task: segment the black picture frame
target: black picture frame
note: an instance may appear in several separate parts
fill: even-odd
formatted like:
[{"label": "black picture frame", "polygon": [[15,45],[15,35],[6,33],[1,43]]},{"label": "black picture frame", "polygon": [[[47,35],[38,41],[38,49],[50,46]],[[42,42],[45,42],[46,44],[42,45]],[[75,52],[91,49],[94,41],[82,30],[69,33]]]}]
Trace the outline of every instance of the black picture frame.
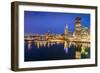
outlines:
[{"label": "black picture frame", "polygon": [[[11,70],[16,71],[22,71],[35,70],[39,70],[54,69],[67,68],[71,68],[84,67],[88,67],[97,66],[97,7],[95,6],[91,6],[79,5],[75,5],[61,4],[56,4],[42,3],[28,2],[22,2],[14,1],[16,2],[12,2],[11,5]],[[43,6],[54,7],[67,8],[65,7],[69,8],[73,8],[84,9],[90,9],[95,11],[95,46],[94,44],[95,48],[95,63],[94,64],[90,64],[78,65],[68,65],[56,66],[52,66],[48,67],[50,66],[46,67],[38,67],[30,68],[32,67],[26,68],[19,68],[19,60],[18,62],[19,58],[19,43],[18,45],[19,41],[19,37],[17,36],[20,36],[18,30],[19,32],[19,6],[21,5],[32,6],[36,5],[34,6]]]}]

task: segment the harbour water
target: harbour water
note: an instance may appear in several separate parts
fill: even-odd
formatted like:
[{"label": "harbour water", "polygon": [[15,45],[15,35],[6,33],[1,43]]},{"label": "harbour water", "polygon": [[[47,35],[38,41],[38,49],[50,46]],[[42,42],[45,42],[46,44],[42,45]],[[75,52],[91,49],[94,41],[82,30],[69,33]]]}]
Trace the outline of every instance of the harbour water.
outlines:
[{"label": "harbour water", "polygon": [[65,60],[72,59],[83,59],[90,58],[90,48],[85,48],[85,49],[79,46],[77,48],[75,45],[71,44],[70,47],[66,47],[65,49],[64,44],[65,43],[50,43],[49,45],[45,43],[43,44],[40,43],[40,45],[45,45],[43,46],[38,46],[38,42],[37,44],[37,46],[35,42],[28,42],[26,41],[24,45],[25,45],[24,48],[25,48],[24,53],[24,61],[38,61],[53,60],[62,60],[67,59]]}]

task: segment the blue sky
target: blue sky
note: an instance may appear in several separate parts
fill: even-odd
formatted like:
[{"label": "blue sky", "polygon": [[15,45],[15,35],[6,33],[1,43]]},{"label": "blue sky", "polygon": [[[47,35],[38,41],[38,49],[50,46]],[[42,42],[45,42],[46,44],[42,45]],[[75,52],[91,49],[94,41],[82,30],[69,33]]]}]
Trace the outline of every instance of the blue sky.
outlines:
[{"label": "blue sky", "polygon": [[80,17],[82,18],[81,22],[82,26],[90,28],[90,14],[86,14],[72,13],[65,13],[51,12],[41,12],[37,11],[39,12],[35,11],[24,11],[24,33],[27,34],[43,34],[49,31],[56,34],[56,33],[58,34],[62,34],[64,33],[64,29],[66,26],[67,23],[69,29],[68,30],[72,32],[74,31],[74,21],[76,17]]}]

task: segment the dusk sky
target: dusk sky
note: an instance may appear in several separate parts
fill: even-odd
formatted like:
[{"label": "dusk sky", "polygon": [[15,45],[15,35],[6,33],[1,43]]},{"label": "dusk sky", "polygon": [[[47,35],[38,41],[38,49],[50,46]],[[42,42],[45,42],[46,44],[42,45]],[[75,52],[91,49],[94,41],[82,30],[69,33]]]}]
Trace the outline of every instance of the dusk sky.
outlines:
[{"label": "dusk sky", "polygon": [[80,17],[82,18],[81,22],[82,26],[90,28],[90,14],[82,14],[76,13],[78,14],[74,13],[65,13],[51,12],[41,12],[37,11],[39,12],[33,11],[24,11],[24,33],[27,34],[43,34],[49,31],[52,33],[62,34],[64,33],[64,29],[66,26],[67,23],[69,29],[68,30],[72,32],[74,31],[74,21],[76,17]]}]

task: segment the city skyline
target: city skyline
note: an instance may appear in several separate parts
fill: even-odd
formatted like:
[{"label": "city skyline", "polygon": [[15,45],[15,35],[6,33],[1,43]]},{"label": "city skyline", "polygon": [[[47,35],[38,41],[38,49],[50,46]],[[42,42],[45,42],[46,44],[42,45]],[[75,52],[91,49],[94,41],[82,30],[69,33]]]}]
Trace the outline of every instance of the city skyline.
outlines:
[{"label": "city skyline", "polygon": [[[33,12],[27,11],[25,12],[24,21],[25,25],[24,26],[24,33],[25,49],[25,53],[26,53],[25,57],[25,61],[41,60],[45,60],[62,59],[76,59],[89,58],[90,56],[90,30],[89,32],[90,24],[90,15],[88,14],[81,14],[69,13],[65,13],[43,12]],[[62,54],[60,53],[62,50]],[[28,35],[25,34],[28,33]],[[31,51],[30,53],[28,52]],[[54,53],[56,54],[51,54]],[[58,55],[57,53],[58,51]],[[30,59],[29,57],[30,55]],[[33,57],[34,55],[34,59]]]},{"label": "city skyline", "polygon": [[64,28],[65,28],[67,24],[68,26],[68,30],[72,32],[74,32],[74,26],[75,28],[74,24],[74,21],[75,17],[80,17],[83,19],[81,20],[82,26],[87,27],[90,29],[90,14],[81,14],[77,13],[79,14],[73,13],[65,13],[51,12],[43,12],[29,11],[24,11],[24,34],[34,34],[32,33],[37,34],[43,34],[49,31],[54,33],[57,34],[61,34],[64,32]]}]

